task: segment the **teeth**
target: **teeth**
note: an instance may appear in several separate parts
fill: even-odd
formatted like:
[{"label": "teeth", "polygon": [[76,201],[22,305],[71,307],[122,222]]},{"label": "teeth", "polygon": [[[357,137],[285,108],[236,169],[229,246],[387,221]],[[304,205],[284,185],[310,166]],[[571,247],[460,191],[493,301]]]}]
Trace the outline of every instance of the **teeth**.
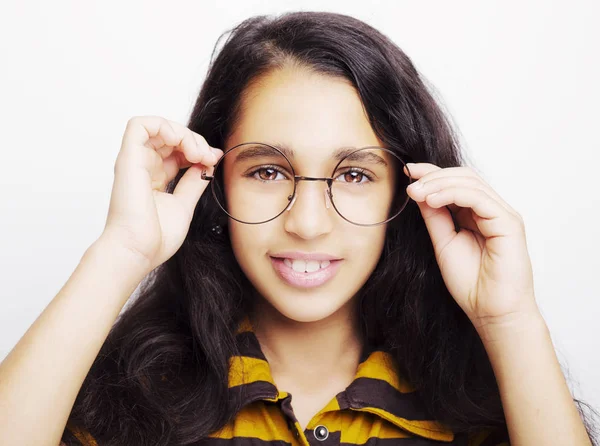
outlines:
[{"label": "teeth", "polygon": [[292,263],[292,267],[294,271],[299,272],[305,272],[306,264],[306,262],[305,261],[293,260]]},{"label": "teeth", "polygon": [[320,268],[320,262],[318,261],[307,261],[306,264],[306,272],[314,272],[319,270]]},{"label": "teeth", "polygon": [[317,261],[292,260],[287,258],[284,259],[284,264],[292,269],[297,272],[315,272],[330,265],[330,261],[326,260],[321,262]]}]

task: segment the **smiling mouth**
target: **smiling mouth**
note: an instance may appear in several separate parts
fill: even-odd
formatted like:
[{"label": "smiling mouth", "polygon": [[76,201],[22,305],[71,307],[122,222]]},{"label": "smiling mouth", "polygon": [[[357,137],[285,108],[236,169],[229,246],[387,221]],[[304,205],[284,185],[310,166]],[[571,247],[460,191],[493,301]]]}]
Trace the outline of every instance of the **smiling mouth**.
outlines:
[{"label": "smiling mouth", "polygon": [[295,259],[270,257],[273,267],[281,279],[289,285],[301,288],[311,288],[323,285],[332,279],[338,271],[342,262],[342,259],[334,260],[325,260],[321,261],[311,260],[306,261]]},{"label": "smiling mouth", "polygon": [[317,261],[319,260],[304,260],[298,259],[282,258],[284,264],[295,271],[298,272],[312,273],[326,268],[330,265],[331,261],[329,260]]}]

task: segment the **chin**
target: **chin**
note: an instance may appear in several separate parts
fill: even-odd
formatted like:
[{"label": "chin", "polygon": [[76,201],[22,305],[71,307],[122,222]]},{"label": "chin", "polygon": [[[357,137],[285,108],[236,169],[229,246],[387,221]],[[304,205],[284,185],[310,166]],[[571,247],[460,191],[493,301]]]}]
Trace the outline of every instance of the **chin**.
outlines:
[{"label": "chin", "polygon": [[[277,299],[266,298],[266,300],[273,310],[277,312],[287,319],[297,322],[306,323],[321,321],[331,317],[346,307],[347,301],[339,301],[339,295],[337,300],[332,296],[310,296],[308,295],[292,296],[288,293],[280,293]],[[286,296],[286,300],[282,302],[280,296]]]}]

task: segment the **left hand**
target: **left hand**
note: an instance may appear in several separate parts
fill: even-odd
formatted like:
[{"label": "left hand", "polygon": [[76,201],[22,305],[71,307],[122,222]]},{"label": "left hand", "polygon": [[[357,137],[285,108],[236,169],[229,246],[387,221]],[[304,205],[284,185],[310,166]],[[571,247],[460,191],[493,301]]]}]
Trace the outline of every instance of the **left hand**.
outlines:
[{"label": "left hand", "polygon": [[[410,197],[416,201],[429,232],[443,279],[452,296],[478,329],[489,324],[509,324],[516,319],[538,313],[538,308],[535,301],[532,268],[527,248],[524,224],[521,215],[513,209],[469,167],[442,168],[428,163],[408,164],[411,177],[420,181],[411,183],[407,190]],[[450,210],[460,228],[457,233]],[[416,183],[423,184],[422,188],[415,188]]]}]

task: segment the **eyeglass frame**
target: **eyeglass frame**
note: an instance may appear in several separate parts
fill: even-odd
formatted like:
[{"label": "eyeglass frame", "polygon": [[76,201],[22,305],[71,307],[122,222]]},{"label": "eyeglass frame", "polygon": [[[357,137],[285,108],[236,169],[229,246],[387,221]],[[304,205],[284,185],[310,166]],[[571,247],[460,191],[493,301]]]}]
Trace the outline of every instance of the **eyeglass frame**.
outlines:
[{"label": "eyeglass frame", "polygon": [[[211,181],[211,191],[216,203],[230,218],[241,223],[254,225],[267,223],[281,216],[286,210],[290,210],[293,203],[296,198],[297,185],[299,181],[326,181],[328,186],[326,192],[336,212],[341,218],[350,223],[359,226],[367,227],[378,226],[387,223],[400,215],[406,206],[409,200],[408,194],[401,208],[396,214],[381,222],[372,224],[362,224],[353,222],[344,217],[336,207],[331,188],[334,177],[311,177],[296,175],[293,165],[287,156],[278,148],[266,143],[258,142],[244,142],[232,147],[226,151],[213,167],[213,174],[217,169],[226,154],[243,145],[256,144],[267,146],[275,150],[284,157],[290,166],[294,179],[293,192],[288,198],[289,204],[276,216],[262,222],[252,223],[240,220],[232,216],[221,204],[215,193],[214,186],[215,175],[206,175],[206,169],[202,170],[201,177],[204,180]],[[368,149],[377,149],[385,151],[396,157],[406,168],[408,174],[409,184],[412,183],[412,177],[409,169],[406,163],[395,153],[390,149],[378,146],[365,146],[357,149],[349,153],[341,160],[336,165],[333,170],[334,174],[338,168],[348,157],[357,152]]]}]

